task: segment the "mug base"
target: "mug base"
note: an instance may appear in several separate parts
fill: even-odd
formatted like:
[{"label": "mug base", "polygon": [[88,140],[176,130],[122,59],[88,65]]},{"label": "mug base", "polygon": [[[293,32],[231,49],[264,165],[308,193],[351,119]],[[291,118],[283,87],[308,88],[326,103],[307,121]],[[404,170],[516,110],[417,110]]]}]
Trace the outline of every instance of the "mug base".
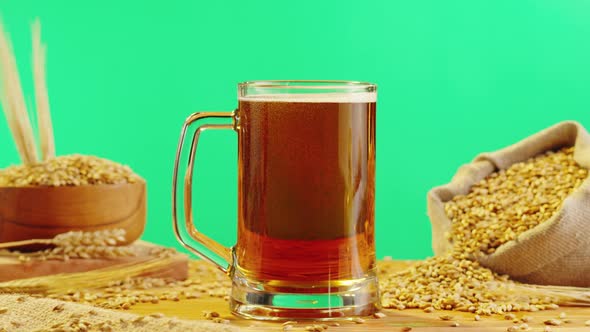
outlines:
[{"label": "mug base", "polygon": [[281,287],[271,286],[263,282],[254,282],[245,278],[234,275],[231,295],[229,300],[231,313],[240,317],[249,319],[279,321],[294,320],[316,320],[320,321],[333,320],[344,320],[351,317],[369,316],[381,310],[377,278],[373,275],[360,279],[348,282],[346,286],[339,285],[334,291],[324,291],[318,292],[316,287],[312,286],[306,287]]}]

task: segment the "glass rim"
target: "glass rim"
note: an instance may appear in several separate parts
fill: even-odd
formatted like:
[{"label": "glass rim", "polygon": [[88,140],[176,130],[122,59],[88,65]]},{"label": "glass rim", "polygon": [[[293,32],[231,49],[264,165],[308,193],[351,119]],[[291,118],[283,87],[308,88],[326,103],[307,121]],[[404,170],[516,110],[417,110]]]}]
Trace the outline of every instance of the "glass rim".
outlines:
[{"label": "glass rim", "polygon": [[372,92],[376,90],[377,85],[373,83],[361,81],[337,80],[255,80],[251,81],[246,81],[237,84],[240,89],[245,88],[279,89],[295,89],[318,90],[331,90],[342,91],[362,89],[368,92]]}]

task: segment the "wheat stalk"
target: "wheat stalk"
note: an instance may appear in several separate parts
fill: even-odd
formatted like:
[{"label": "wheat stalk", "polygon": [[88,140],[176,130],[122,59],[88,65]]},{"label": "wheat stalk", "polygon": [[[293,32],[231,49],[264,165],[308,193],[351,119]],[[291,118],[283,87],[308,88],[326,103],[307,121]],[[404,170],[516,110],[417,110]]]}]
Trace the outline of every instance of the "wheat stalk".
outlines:
[{"label": "wheat stalk", "polygon": [[29,240],[13,241],[0,243],[0,249],[4,249],[15,248],[23,247],[31,245],[53,245],[54,243],[52,239],[31,239]]},{"label": "wheat stalk", "polygon": [[9,39],[5,31],[2,23],[0,21],[0,79],[1,83],[0,100],[15,142],[20,156],[24,164],[31,164],[37,162],[37,155],[34,136],[29,117],[27,111],[18,73],[16,62]]},{"label": "wheat stalk", "polygon": [[90,289],[108,286],[111,282],[139,276],[160,270],[164,267],[169,266],[180,258],[174,256],[164,257],[152,258],[140,263],[136,262],[118,265],[92,271],[75,273],[67,273],[23,279],[4,282],[0,283],[0,293],[31,293],[54,294],[62,293],[72,289]]},{"label": "wheat stalk", "polygon": [[32,245],[53,245],[59,247],[71,247],[94,246],[118,246],[125,242],[126,231],[123,229],[104,229],[106,230],[90,231],[70,231],[65,233],[57,234],[53,239],[32,239],[17,241],[0,243],[0,249],[17,248]]},{"label": "wheat stalk", "polygon": [[46,45],[41,42],[41,26],[38,19],[32,25],[33,74],[35,91],[35,101],[37,112],[40,145],[43,161],[55,157],[55,150],[53,128],[50,114],[49,101],[46,83],[45,58],[46,58]]},{"label": "wheat stalk", "polygon": [[573,306],[590,306],[590,288],[563,286],[551,286],[527,284],[517,284],[515,291],[527,293],[532,295],[553,297],[557,298],[560,305]]}]

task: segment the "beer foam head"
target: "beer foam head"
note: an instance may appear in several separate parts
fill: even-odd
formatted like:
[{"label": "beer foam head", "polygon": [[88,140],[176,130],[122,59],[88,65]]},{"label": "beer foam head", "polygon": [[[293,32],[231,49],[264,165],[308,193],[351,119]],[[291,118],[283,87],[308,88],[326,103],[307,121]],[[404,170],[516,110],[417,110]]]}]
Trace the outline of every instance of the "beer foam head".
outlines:
[{"label": "beer foam head", "polygon": [[365,103],[376,102],[376,92],[357,92],[355,93],[311,93],[289,94],[266,94],[252,95],[244,97],[244,96],[239,97],[239,101],[262,102],[289,102],[322,103]]}]

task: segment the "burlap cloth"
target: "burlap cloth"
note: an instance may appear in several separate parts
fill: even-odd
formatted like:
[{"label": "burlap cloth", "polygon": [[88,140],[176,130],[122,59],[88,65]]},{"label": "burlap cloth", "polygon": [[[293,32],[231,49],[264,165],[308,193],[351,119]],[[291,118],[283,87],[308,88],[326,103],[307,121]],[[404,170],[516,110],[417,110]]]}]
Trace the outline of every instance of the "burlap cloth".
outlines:
[{"label": "burlap cloth", "polygon": [[[513,279],[530,283],[552,285],[564,285],[590,287],[590,180],[586,179],[581,186],[565,199],[561,208],[547,221],[519,235],[515,240],[505,243],[492,254],[478,258],[481,264],[499,273],[510,275]],[[453,247],[445,235],[451,228],[451,220],[445,215],[444,204],[455,196],[467,194],[472,186],[496,170],[505,169],[515,163],[523,161],[549,150],[553,150],[568,146],[574,146],[574,160],[584,168],[590,168],[590,135],[578,122],[568,121],[554,125],[515,144],[494,152],[480,154],[470,163],[460,167],[450,183],[432,189],[427,195],[428,213],[432,224],[433,248],[436,255],[440,255]]]},{"label": "burlap cloth", "polygon": [[[181,320],[168,317],[156,318],[148,317],[137,323],[121,324],[120,319],[131,321],[140,316],[124,312],[104,309],[82,304],[66,302],[44,298],[34,298],[29,296],[14,294],[0,294],[0,308],[8,310],[0,314],[0,331],[21,331],[25,332],[50,330],[53,325],[72,321],[72,315],[81,315],[81,320],[92,324],[91,331],[99,331],[95,324],[107,321],[111,322],[112,331],[137,332],[143,331],[148,332],[186,332],[191,331],[214,332],[220,331],[225,332],[234,332],[240,330],[236,327],[204,321],[195,321]],[[58,305],[63,305],[63,310],[57,311],[53,309]],[[94,314],[89,314],[90,310]]]}]

